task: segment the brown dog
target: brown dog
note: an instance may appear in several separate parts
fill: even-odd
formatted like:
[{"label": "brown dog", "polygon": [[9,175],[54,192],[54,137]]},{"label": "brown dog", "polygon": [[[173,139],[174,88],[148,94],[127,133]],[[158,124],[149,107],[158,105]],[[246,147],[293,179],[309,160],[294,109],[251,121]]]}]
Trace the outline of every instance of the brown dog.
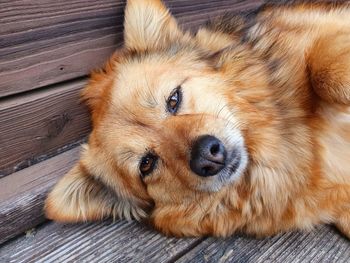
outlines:
[{"label": "brown dog", "polygon": [[225,15],[209,23],[194,35],[182,31],[160,0],[128,0],[125,16],[125,45],[113,55],[103,70],[93,73],[89,84],[82,93],[91,109],[93,129],[79,162],[55,187],[46,200],[46,213],[48,218],[64,222],[99,220],[108,216],[149,220],[159,231],[178,236],[200,236],[204,235],[227,236],[237,231],[261,236],[294,229],[311,229],[315,224],[333,223],[350,238],[350,4],[316,3],[267,4],[256,12],[239,16]]}]

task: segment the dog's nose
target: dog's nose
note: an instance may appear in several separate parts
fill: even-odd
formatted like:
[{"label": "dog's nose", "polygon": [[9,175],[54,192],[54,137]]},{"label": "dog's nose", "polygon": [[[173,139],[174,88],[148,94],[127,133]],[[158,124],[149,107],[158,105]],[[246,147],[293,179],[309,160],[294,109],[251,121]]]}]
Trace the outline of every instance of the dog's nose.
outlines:
[{"label": "dog's nose", "polygon": [[213,136],[209,135],[205,135],[198,138],[194,143],[192,147],[190,165],[191,170],[199,176],[206,177],[215,175],[225,167],[226,156],[226,152],[225,148],[223,144],[220,140]]}]

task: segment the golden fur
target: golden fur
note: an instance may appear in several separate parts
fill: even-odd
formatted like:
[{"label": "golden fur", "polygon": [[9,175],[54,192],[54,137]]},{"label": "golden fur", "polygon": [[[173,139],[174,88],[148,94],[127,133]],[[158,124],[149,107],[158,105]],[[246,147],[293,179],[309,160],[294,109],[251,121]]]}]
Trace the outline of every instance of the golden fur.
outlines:
[{"label": "golden fur", "polygon": [[[125,15],[124,47],[114,54],[103,70],[92,73],[90,84],[83,91],[83,97],[91,108],[93,129],[79,162],[54,188],[48,197],[45,208],[47,217],[61,222],[72,222],[102,219],[111,216],[147,220],[163,233],[179,236],[200,236],[204,235],[227,236],[239,231],[258,236],[264,236],[294,229],[310,229],[319,223],[333,223],[350,239],[350,5],[345,3],[341,4],[297,1],[285,4],[267,4],[254,13],[238,15],[226,14],[210,22],[194,35],[183,31],[160,0],[128,0]],[[191,171],[189,161],[192,144],[195,139],[204,134],[216,135],[225,145],[237,147],[242,157],[240,168],[229,179],[219,180],[216,175],[203,179]],[[143,180],[140,176],[139,161],[149,150],[160,156],[155,170]],[[180,84],[183,91],[183,99],[178,114],[172,115],[166,111],[166,98]]]}]

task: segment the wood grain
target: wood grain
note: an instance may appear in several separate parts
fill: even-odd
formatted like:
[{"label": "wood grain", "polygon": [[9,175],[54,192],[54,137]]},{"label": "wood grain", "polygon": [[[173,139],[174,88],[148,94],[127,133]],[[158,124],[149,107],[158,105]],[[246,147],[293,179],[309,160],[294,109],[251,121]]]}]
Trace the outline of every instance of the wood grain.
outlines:
[{"label": "wood grain", "polygon": [[193,239],[189,238],[185,239],[167,238],[144,225],[135,222],[119,221],[114,223],[108,221],[101,223],[80,224],[72,225],[64,225],[51,222],[35,230],[4,245],[0,252],[0,262],[7,262],[87,262],[91,263],[110,262],[219,262],[281,262],[285,263],[304,262],[349,262],[350,254],[350,243],[330,226],[322,226],[309,233],[294,232],[263,239],[256,239],[239,235],[225,239],[219,238]]},{"label": "wood grain", "polygon": [[50,223],[38,229],[35,235],[31,237],[22,237],[15,241],[3,247],[0,252],[0,262],[23,262],[27,263],[34,262],[36,263],[43,262],[47,263],[54,262],[143,262],[147,263],[154,262],[168,262],[172,258],[195,244],[199,241],[195,239],[183,239],[167,238],[147,227],[134,222],[118,221],[114,223],[107,221],[102,223],[69,225],[62,225],[55,223]]},{"label": "wood grain", "polygon": [[[76,0],[64,0],[60,1],[48,0],[29,1],[25,0],[0,1],[0,97],[33,89],[66,80],[87,75],[91,69],[101,66],[107,58],[122,42],[124,1],[118,0],[92,0],[88,1]],[[214,16],[224,11],[248,9],[258,5],[262,1],[258,0],[241,1],[237,0],[198,0],[194,1],[166,0],[165,2],[174,14],[186,28],[191,28],[202,23],[210,17]]]},{"label": "wood grain", "polygon": [[88,111],[86,107],[79,103],[79,91],[85,84],[87,80],[81,80],[55,86],[49,89],[40,90],[25,94],[1,100],[0,105],[0,177],[4,176],[31,165],[67,149],[86,136],[90,130],[90,124]]},{"label": "wood grain", "polygon": [[71,168],[78,158],[80,147],[78,147],[45,161],[20,171],[4,178],[0,179],[0,244],[8,239],[17,235],[24,231],[29,229],[44,221],[43,206],[44,200],[48,191],[57,181],[61,177]]},{"label": "wood grain", "polygon": [[307,262],[349,262],[350,256],[350,242],[337,231],[333,228],[328,226],[322,226],[309,233],[294,232],[263,239],[256,239],[238,235],[227,239],[219,239],[209,238],[179,259],[178,262],[240,262],[244,263],[249,262]]}]

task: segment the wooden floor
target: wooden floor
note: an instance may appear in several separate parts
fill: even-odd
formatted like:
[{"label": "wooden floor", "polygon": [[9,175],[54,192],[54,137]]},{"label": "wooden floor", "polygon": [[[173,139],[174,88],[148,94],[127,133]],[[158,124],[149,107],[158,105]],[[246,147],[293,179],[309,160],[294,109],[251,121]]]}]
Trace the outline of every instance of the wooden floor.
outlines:
[{"label": "wooden floor", "polygon": [[145,226],[135,222],[120,221],[115,223],[107,221],[102,223],[71,225],[64,225],[51,222],[44,224],[38,228],[28,232],[24,235],[6,243],[0,248],[0,262],[23,262],[27,263],[32,262],[87,262],[91,263],[114,262],[338,262],[350,262],[350,241],[339,234],[337,230],[329,226],[322,226],[309,233],[294,232],[260,240],[240,235],[225,239],[206,238],[198,239],[190,238],[184,239],[168,238]]}]

